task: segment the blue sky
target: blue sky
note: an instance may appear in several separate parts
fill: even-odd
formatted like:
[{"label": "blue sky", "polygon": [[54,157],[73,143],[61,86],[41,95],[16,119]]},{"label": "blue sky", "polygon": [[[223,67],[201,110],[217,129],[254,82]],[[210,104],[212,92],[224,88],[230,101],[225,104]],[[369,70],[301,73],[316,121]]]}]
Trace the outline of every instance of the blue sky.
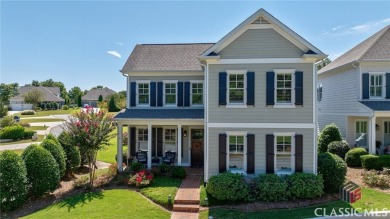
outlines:
[{"label": "blue sky", "polygon": [[144,2],[123,1],[1,1],[1,83],[18,82],[20,86],[35,80],[45,80],[51,78],[56,81],[62,81],[68,90],[75,85],[87,90],[96,85],[107,86],[117,91],[126,89],[125,79],[119,72],[136,43],[171,43],[216,42],[259,8],[263,8],[310,42],[334,59],[385,26],[390,24],[390,1],[384,1],[330,1],[326,2],[316,1],[211,1],[190,2],[186,1],[150,1]]}]

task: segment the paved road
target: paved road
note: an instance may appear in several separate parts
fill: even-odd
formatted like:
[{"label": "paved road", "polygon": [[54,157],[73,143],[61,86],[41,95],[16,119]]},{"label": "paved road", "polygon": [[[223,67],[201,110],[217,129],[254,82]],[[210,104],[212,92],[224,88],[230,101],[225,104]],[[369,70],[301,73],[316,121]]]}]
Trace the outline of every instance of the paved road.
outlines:
[{"label": "paved road", "polygon": [[63,130],[62,125],[58,125],[53,127],[52,127],[50,131],[50,133],[56,136],[57,137],[61,134]]},{"label": "paved road", "polygon": [[0,151],[7,150],[18,150],[27,148],[29,145],[34,144],[39,144],[42,142],[34,142],[30,143],[22,143],[18,144],[4,145],[3,147],[3,142],[1,147],[0,145]]}]

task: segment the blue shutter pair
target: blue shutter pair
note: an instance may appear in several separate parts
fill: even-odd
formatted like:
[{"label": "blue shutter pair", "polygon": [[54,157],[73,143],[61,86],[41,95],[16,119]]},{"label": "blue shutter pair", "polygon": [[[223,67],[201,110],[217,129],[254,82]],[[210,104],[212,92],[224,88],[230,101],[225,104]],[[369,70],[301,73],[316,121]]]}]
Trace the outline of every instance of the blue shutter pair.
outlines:
[{"label": "blue shutter pair", "polygon": [[[157,100],[156,97],[156,82],[151,82],[150,85],[150,106],[154,107],[160,103],[160,99]],[[137,89],[136,82],[131,82],[130,85],[130,105],[131,107],[135,107],[137,105],[136,100],[137,91],[135,90]],[[161,92],[162,90],[162,82],[158,82],[159,88],[161,88]],[[161,107],[162,105],[162,94],[161,96]]]},{"label": "blue shutter pair", "polygon": [[177,106],[180,107],[189,107],[190,105],[190,89],[191,83],[189,82],[178,82],[178,99]]},{"label": "blue shutter pair", "polygon": [[[266,105],[275,105],[275,73],[273,72],[267,72],[266,75]],[[299,71],[295,71],[295,105],[299,105],[303,106],[303,72]]]},{"label": "blue shutter pair", "polygon": [[[247,72],[246,76],[247,88],[246,92],[247,98],[247,105],[255,105],[255,73],[253,72]],[[227,73],[225,72],[220,72],[219,75],[219,105],[227,105]]]},{"label": "blue shutter pair", "polygon": [[[369,73],[363,73],[362,76],[362,99],[369,99]],[[385,75],[386,85],[386,94],[385,98],[388,99],[390,99],[390,73],[386,73]]]}]

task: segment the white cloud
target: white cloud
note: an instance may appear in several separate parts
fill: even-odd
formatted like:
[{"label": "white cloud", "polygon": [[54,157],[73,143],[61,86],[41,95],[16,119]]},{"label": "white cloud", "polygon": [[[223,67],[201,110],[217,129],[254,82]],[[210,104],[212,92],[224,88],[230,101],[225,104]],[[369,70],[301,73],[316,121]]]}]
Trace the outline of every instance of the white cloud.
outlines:
[{"label": "white cloud", "polygon": [[115,42],[116,45],[124,46],[124,44],[120,42]]},{"label": "white cloud", "polygon": [[390,18],[387,18],[381,21],[383,23],[390,23]]},{"label": "white cloud", "polygon": [[365,33],[370,33],[379,28],[377,27],[381,27],[381,28],[389,23],[390,23],[390,18],[386,18],[381,20],[370,21],[363,23],[354,25],[346,26],[340,25],[333,28],[329,31],[324,32],[323,35],[342,36],[349,35],[353,35]]},{"label": "white cloud", "polygon": [[114,56],[118,58],[121,58],[121,54],[116,51],[107,51],[107,53]]},{"label": "white cloud", "polygon": [[333,30],[331,31],[335,31],[345,26],[340,25],[331,29]]}]

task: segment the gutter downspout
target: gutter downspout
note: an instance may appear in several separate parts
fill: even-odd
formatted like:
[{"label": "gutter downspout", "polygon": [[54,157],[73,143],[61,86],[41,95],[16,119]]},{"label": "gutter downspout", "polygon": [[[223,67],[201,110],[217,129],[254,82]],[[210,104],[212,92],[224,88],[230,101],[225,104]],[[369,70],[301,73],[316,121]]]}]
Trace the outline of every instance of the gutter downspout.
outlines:
[{"label": "gutter downspout", "polygon": [[204,162],[205,160],[204,169],[204,183],[205,185],[208,180],[208,167],[209,169],[208,162],[209,147],[208,142],[208,73],[207,75],[208,68],[207,70],[208,66],[209,65],[200,63],[201,66],[204,67],[204,85],[205,83],[204,89],[205,98],[204,121],[204,136],[206,144],[206,147],[204,151]]}]

